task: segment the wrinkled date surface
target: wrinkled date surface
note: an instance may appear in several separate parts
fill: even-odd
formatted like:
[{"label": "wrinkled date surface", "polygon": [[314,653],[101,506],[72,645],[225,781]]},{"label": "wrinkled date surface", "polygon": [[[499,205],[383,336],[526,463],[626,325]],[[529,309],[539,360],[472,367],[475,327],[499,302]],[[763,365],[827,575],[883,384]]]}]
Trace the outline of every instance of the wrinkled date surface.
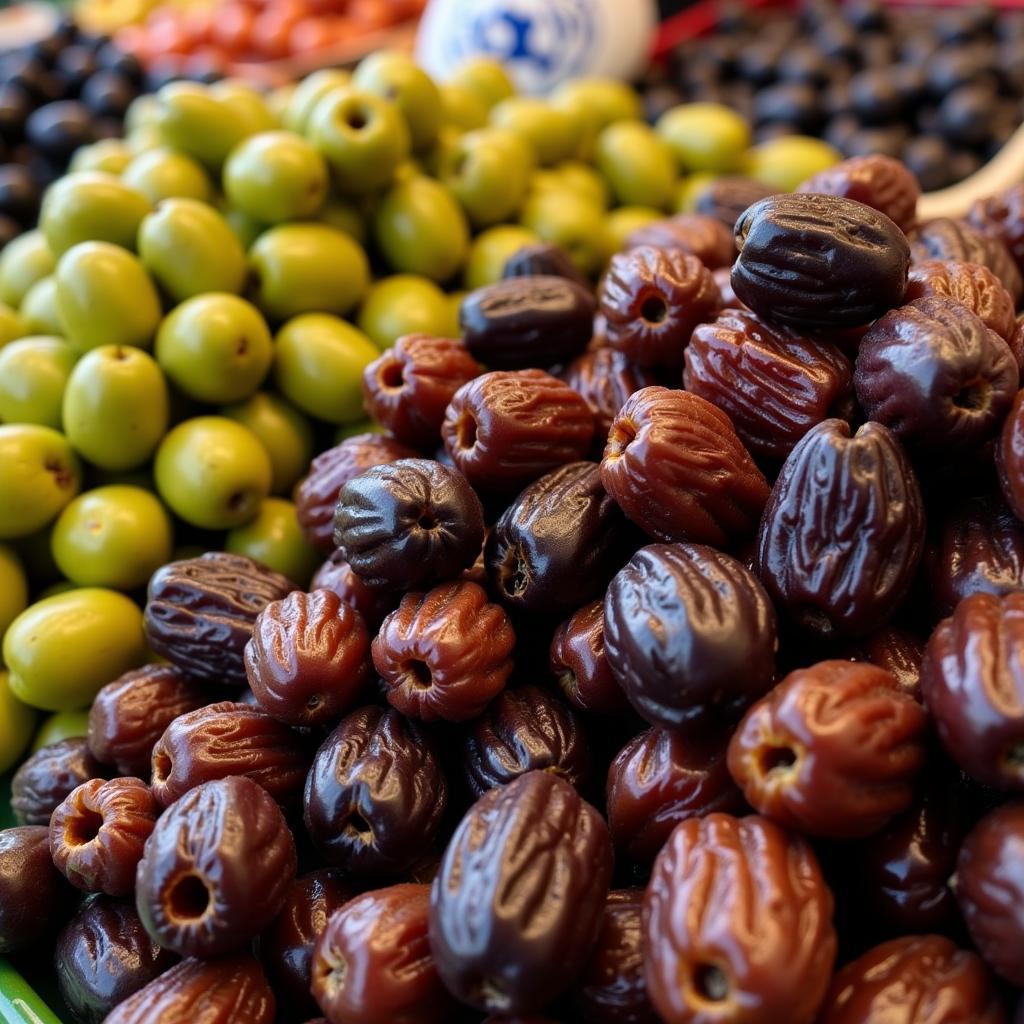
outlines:
[{"label": "wrinkled date surface", "polygon": [[918,482],[898,442],[884,426],[870,422],[852,435],[848,423],[832,418],[811,429],[789,455],[775,484],[759,528],[756,570],[769,593],[797,624],[819,634],[865,635],[883,623],[898,605],[912,581],[924,545],[924,510]]},{"label": "wrinkled date surface", "polygon": [[878,830],[885,822],[911,804],[915,776],[924,763],[926,712],[914,699],[899,690],[892,676],[877,666],[840,661],[828,661],[792,673],[749,710],[729,743],[728,766],[752,807],[781,825],[812,835],[837,838],[862,837]]},{"label": "wrinkled date surface", "polygon": [[711,273],[697,257],[675,250],[639,246],[613,256],[601,285],[600,310],[605,319],[607,342],[639,366],[677,368],[682,366],[684,349],[696,324],[713,318],[721,307],[721,297]]},{"label": "wrinkled date surface", "polygon": [[325,859],[355,875],[395,874],[409,867],[429,847],[436,833],[446,804],[447,788],[433,744],[421,729],[393,710],[367,706],[349,714],[330,734],[317,753],[307,779],[304,797],[305,825],[315,845]]},{"label": "wrinkled date surface", "polygon": [[987,236],[999,240],[1005,245],[1019,268],[1024,272],[1024,185],[1015,185],[997,194],[977,200],[968,212],[967,219],[970,224]]},{"label": "wrinkled date surface", "polygon": [[806,339],[784,328],[769,325],[748,310],[725,310],[713,322],[697,326],[685,354],[684,386],[689,391],[714,404],[729,416],[740,438],[753,454],[782,460],[812,426],[835,414],[840,403],[848,402],[852,391],[853,367],[849,359],[835,346],[826,341]]},{"label": "wrinkled date surface", "polygon": [[294,496],[298,521],[308,541],[326,554],[334,550],[333,530],[335,509],[340,491],[348,481],[373,467],[402,459],[418,457],[417,450],[393,438],[375,433],[366,433],[347,438],[338,445],[323,452],[313,459],[309,472],[296,486]]},{"label": "wrinkled date surface", "polygon": [[99,897],[83,904],[58,938],[54,959],[54,970],[61,995],[77,1020],[89,1024],[99,1024],[115,1007],[176,963],[178,957],[156,945],[143,927],[132,902]]},{"label": "wrinkled date surface", "polygon": [[441,976],[449,990],[462,1001],[483,1011],[523,1013],[540,1009],[568,987],[583,968],[595,942],[612,870],[612,845],[603,819],[566,781],[548,772],[530,772],[504,787],[488,792],[467,811],[447,848],[432,887],[429,941]]},{"label": "wrinkled date surface", "polygon": [[419,334],[400,337],[395,344],[364,369],[362,383],[365,410],[372,418],[387,428],[399,442],[419,447],[437,446],[440,439],[440,430],[446,408],[458,388],[484,371],[461,341]]},{"label": "wrinkled date surface", "polygon": [[736,222],[747,208],[753,204],[776,193],[776,189],[750,178],[726,176],[714,180],[698,194],[694,203],[694,211],[698,214],[712,217],[720,221],[730,232],[734,231]]},{"label": "wrinkled date surface", "polygon": [[340,552],[336,551],[324,562],[314,575],[310,584],[310,590],[327,589],[337,594],[340,599],[360,614],[368,630],[375,634],[386,615],[396,606],[398,598],[389,591],[370,587],[353,571]]},{"label": "wrinkled date surface", "polygon": [[170,665],[152,664],[125,674],[99,691],[89,711],[88,730],[89,749],[98,761],[115,766],[122,774],[148,778],[150,773],[152,749],[168,725],[178,716],[199,709],[208,703],[208,695],[201,686],[191,681],[178,669]]},{"label": "wrinkled date surface", "polygon": [[836,951],[836,938],[831,919],[834,902],[809,845],[756,815],[740,819],[714,814],[679,825],[657,858],[645,898],[644,919],[647,982],[653,1004],[667,1024],[715,1024],[722,1021],[785,1021],[789,1024],[811,1024],[827,991]]},{"label": "wrinkled date surface", "polygon": [[960,601],[951,616],[938,624],[927,646],[920,676],[925,700],[935,720],[940,739],[956,762],[974,778],[1002,789],[1024,792],[1024,594],[1012,594],[1001,598],[988,594],[977,594]]},{"label": "wrinkled date surface", "polygon": [[315,590],[310,593],[295,591],[282,601],[272,602],[257,616],[252,635],[245,648],[245,664],[249,685],[261,707],[278,721],[295,726],[323,725],[335,720],[353,705],[370,678],[369,637],[362,616],[330,590]]},{"label": "wrinkled date surface", "polygon": [[76,787],[94,778],[105,778],[111,773],[92,756],[85,739],[75,737],[45,746],[28,757],[14,775],[11,784],[11,806],[18,821],[26,825],[49,825],[52,812]]},{"label": "wrinkled date surface", "polygon": [[922,298],[886,314],[866,332],[858,350],[854,380],[858,398],[867,416],[889,428],[912,451],[939,455],[976,446],[998,430],[1017,391],[1019,370],[1007,343],[960,303],[945,297]]},{"label": "wrinkled date surface", "polygon": [[256,960],[247,953],[210,961],[188,959],[171,968],[120,1004],[106,1019],[107,1024],[241,1024],[274,1024],[276,1003],[274,996]]},{"label": "wrinkled date surface", "polygon": [[634,231],[627,240],[626,249],[649,247],[680,252],[694,256],[710,270],[731,266],[736,253],[732,231],[716,217],[699,213],[678,215],[668,219],[654,222]]},{"label": "wrinkled date surface", "polygon": [[185,794],[161,816],[147,844],[136,878],[136,905],[147,932],[162,946],[185,956],[215,957],[241,948],[267,926],[280,911],[296,871],[296,851],[291,832],[276,802],[262,787],[242,776],[206,782]]},{"label": "wrinkled date surface", "polygon": [[454,1017],[457,1006],[438,975],[429,944],[430,886],[415,884],[401,884],[359,895],[331,917],[315,947],[312,971],[312,992],[330,1020],[359,1024],[440,1024]]},{"label": "wrinkled date surface", "polygon": [[959,948],[949,939],[935,935],[898,938],[875,947],[844,967],[835,977],[820,1018],[821,1024],[879,1024],[892,1018],[895,1011],[903,1020],[923,1024],[1005,1024],[1006,1014],[990,973],[977,954]]},{"label": "wrinkled date surface", "polygon": [[604,603],[602,598],[582,607],[557,629],[552,641],[549,654],[549,667],[563,693],[573,706],[581,710],[601,714],[614,714],[628,710],[629,704],[608,666],[604,643]]},{"label": "wrinkled date surface", "polygon": [[647,387],[631,396],[613,422],[601,464],[601,482],[633,522],[658,541],[687,540],[720,546],[752,534],[768,496],[770,486],[737,435],[727,414],[695,394],[661,387]]},{"label": "wrinkled date surface", "polygon": [[541,242],[521,247],[506,260],[502,272],[502,279],[542,276],[553,276],[567,279],[585,287],[589,287],[589,282],[585,275],[578,269],[567,252],[557,245]]},{"label": "wrinkled date surface", "polygon": [[496,371],[480,376],[458,390],[449,405],[441,431],[445,447],[455,465],[473,485],[489,491],[512,494],[554,467],[586,457],[594,432],[594,417],[583,398],[565,383],[540,370]]},{"label": "wrinkled date surface", "polygon": [[640,550],[614,578],[605,596],[605,650],[612,673],[639,714],[656,726],[700,728],[711,721],[735,719],[770,687],[773,679],[777,624],[772,606],[758,580],[737,559],[700,544],[651,545]]},{"label": "wrinkled date surface", "polygon": [[467,781],[475,798],[487,791],[510,782],[531,770],[543,770],[560,776],[579,790],[588,782],[591,770],[591,758],[584,727],[572,710],[556,697],[537,686],[528,684],[503,690],[472,725],[465,739],[463,761]]},{"label": "wrinkled date surface", "polygon": [[955,261],[924,260],[911,266],[905,300],[909,303],[920,298],[939,296],[950,298],[971,310],[988,327],[1009,343],[1016,326],[1014,301],[998,277],[988,268],[978,264]]},{"label": "wrinkled date surface", "polygon": [[783,194],[764,199],[748,209],[735,225],[739,255],[732,269],[732,284],[738,298],[767,320],[803,329],[853,327],[868,323],[901,302],[906,288],[911,251],[902,230],[886,216],[867,206],[842,197],[812,194]]},{"label": "wrinkled date surface", "polygon": [[726,760],[727,739],[723,737],[687,738],[674,731],[651,728],[629,740],[612,762],[608,772],[606,800],[608,823],[616,849],[631,861],[641,864],[651,863],[676,826],[686,819],[716,812],[740,815],[746,807],[742,794],[729,775]]},{"label": "wrinkled date surface", "polygon": [[509,618],[501,606],[489,602],[483,588],[474,583],[467,581],[442,585],[424,594],[406,593],[397,610],[387,617],[371,646],[373,663],[385,682],[387,700],[403,714],[426,721],[463,721],[477,716],[491,699],[502,690],[512,671],[516,638]]},{"label": "wrinkled date surface", "polygon": [[510,608],[531,612],[565,615],[603,592],[610,578],[623,562],[626,521],[617,503],[607,494],[601,481],[600,466],[591,462],[577,462],[555,469],[524,489],[500,517],[488,537],[484,556],[489,578],[500,600]]},{"label": "wrinkled date surface", "polygon": [[301,736],[259,708],[225,700],[175,718],[153,748],[151,784],[153,795],[166,808],[188,791],[202,783],[231,776],[246,776],[261,786],[281,803],[293,802],[301,791],[309,761],[306,744]]},{"label": "wrinkled date surface", "polygon": [[1000,239],[991,237],[981,232],[966,221],[939,218],[927,222],[916,229],[913,234],[912,254],[915,262],[927,260],[952,260],[977,264],[987,267],[998,277],[1016,304],[1024,293],[1024,281],[1018,268],[1005,245]]},{"label": "wrinkled date surface", "polygon": [[595,421],[595,441],[603,447],[613,420],[629,396],[641,388],[658,384],[656,374],[651,370],[637,366],[617,349],[606,346],[585,352],[571,363],[564,373],[564,380],[581,395],[593,414]]},{"label": "wrinkled date surface", "polygon": [[49,829],[51,854],[55,865],[73,885],[88,892],[102,892],[115,896],[129,895],[134,888],[135,868],[142,856],[144,845],[153,830],[159,808],[145,783],[136,778],[119,778],[108,781],[93,780],[78,787],[53,811]]},{"label": "wrinkled date surface", "polygon": [[585,286],[561,276],[516,276],[487,285],[469,294],[461,303],[459,317],[464,343],[470,354],[494,370],[512,370],[563,363],[575,357],[587,347],[593,332],[593,319],[596,308],[594,297]]},{"label": "wrinkled date surface", "polygon": [[287,578],[244,556],[211,551],[199,557],[170,563],[158,570],[150,580],[144,617],[146,636],[150,647],[193,679],[220,685],[242,685],[246,682],[243,653],[257,615],[269,602],[281,599],[297,587]]},{"label": "wrinkled date surface", "polygon": [[922,699],[920,688],[920,670],[926,641],[914,633],[900,627],[888,625],[879,628],[867,636],[842,649],[842,656],[855,661],[866,661],[891,673],[899,689],[921,703]]},{"label": "wrinkled date surface", "polygon": [[0,831],[0,955],[7,955],[29,947],[55,929],[67,915],[73,891],[54,866],[50,853],[48,828],[41,825],[12,827]]},{"label": "wrinkled date surface", "polygon": [[1001,488],[1008,504],[1019,519],[1024,519],[1024,391],[1020,391],[1015,397],[1002,429],[996,452],[996,460]]},{"label": "wrinkled date surface", "polygon": [[462,474],[430,459],[405,459],[373,468],[349,481],[341,490],[335,514],[334,540],[351,567],[369,586],[391,589],[422,587],[456,576],[475,561],[485,538],[483,512],[479,498]]}]

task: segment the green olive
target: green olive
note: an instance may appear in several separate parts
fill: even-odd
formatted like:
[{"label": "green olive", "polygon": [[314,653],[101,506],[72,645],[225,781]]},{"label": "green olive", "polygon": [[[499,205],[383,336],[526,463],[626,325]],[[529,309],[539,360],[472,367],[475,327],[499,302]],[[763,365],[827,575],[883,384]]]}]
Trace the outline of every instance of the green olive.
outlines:
[{"label": "green olive", "polygon": [[744,118],[730,108],[716,103],[690,103],[671,108],[660,117],[656,126],[657,132],[670,146],[681,170],[690,172],[705,171],[719,174],[737,170],[745,151],[750,144],[750,128]]},{"label": "green olive", "polygon": [[749,176],[781,191],[792,191],[803,181],[840,161],[842,157],[836,150],[821,140],[804,136],[786,136],[769,140],[750,149],[744,157],[743,170]]}]

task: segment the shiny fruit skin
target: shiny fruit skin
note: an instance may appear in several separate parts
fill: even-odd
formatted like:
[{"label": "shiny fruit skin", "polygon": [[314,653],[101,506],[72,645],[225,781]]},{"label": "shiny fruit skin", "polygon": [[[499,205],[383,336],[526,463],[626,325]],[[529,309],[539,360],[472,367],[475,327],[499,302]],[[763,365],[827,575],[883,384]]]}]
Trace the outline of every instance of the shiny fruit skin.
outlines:
[{"label": "shiny fruit skin", "polygon": [[249,557],[288,577],[303,586],[307,584],[321,561],[320,553],[305,538],[297,520],[294,503],[284,498],[267,497],[261,503],[253,520],[230,530],[225,538],[224,550]]},{"label": "shiny fruit skin", "polygon": [[212,198],[212,188],[208,175],[199,163],[187,155],[167,149],[157,148],[135,155],[121,174],[122,181],[139,192],[155,205],[165,199],[186,198],[206,202]]},{"label": "shiny fruit skin", "polygon": [[541,243],[540,235],[521,225],[505,224],[485,229],[471,241],[463,273],[463,284],[468,289],[473,290],[501,280],[508,260],[523,248]]},{"label": "shiny fruit skin", "polygon": [[730,172],[737,169],[743,154],[750,144],[750,127],[743,118],[730,108],[716,103],[691,103],[673,107],[660,116],[655,129],[671,148],[681,170],[691,172],[706,171],[716,173]]},{"label": "shiny fruit skin", "polygon": [[79,490],[81,471],[79,461],[64,436],[46,426],[26,425],[0,425],[0,539],[22,538],[41,529],[51,522]]},{"label": "shiny fruit skin", "polygon": [[88,711],[81,709],[52,712],[45,717],[32,740],[31,751],[34,753],[48,746],[59,743],[66,739],[80,739],[86,737],[88,729]]},{"label": "shiny fruit skin", "polygon": [[434,141],[441,124],[442,106],[439,90],[430,77],[416,65],[409,55],[396,50],[379,50],[360,62],[353,76],[353,85],[390,101],[404,118],[408,126],[413,151],[421,152]]},{"label": "shiny fruit skin", "polygon": [[32,285],[53,273],[56,265],[56,260],[42,232],[37,229],[26,232],[9,242],[0,253],[0,300],[13,308],[18,308]]},{"label": "shiny fruit skin", "polygon": [[0,347],[0,421],[12,423],[29,423],[60,430],[61,425],[61,406],[65,387],[75,362],[75,355],[68,343],[61,338],[46,336],[29,336]]},{"label": "shiny fruit skin", "polygon": [[39,226],[54,256],[58,257],[78,243],[89,241],[103,241],[118,245],[130,251],[135,250],[138,227],[152,209],[145,197],[112,175],[99,172],[78,172],[59,179],[46,192],[40,213]]},{"label": "shiny fruit skin", "polygon": [[59,923],[73,892],[54,866],[49,854],[48,829],[42,826],[22,826],[0,830],[0,955],[15,953],[43,938]]},{"label": "shiny fruit skin", "polygon": [[160,90],[155,99],[154,122],[162,141],[171,148],[191,156],[212,171],[218,170],[233,147],[251,132],[252,126],[227,104],[212,94],[209,88],[191,82],[174,82]]},{"label": "shiny fruit skin", "polygon": [[0,773],[5,773],[19,763],[31,740],[36,721],[36,712],[13,695],[9,685],[9,677],[6,671],[0,670]]},{"label": "shiny fruit skin", "polygon": [[10,623],[26,608],[28,601],[28,579],[26,571],[15,550],[10,545],[0,544],[0,641]]},{"label": "shiny fruit skin", "polygon": [[401,337],[410,334],[426,334],[443,337],[452,337],[458,330],[457,316],[453,314],[447,295],[429,278],[413,274],[399,274],[379,279],[371,285],[359,310],[357,321],[359,328],[382,350],[391,346]]},{"label": "shiny fruit skin", "polygon": [[66,333],[57,303],[57,283],[55,275],[50,275],[36,282],[25,295],[18,312],[23,334],[44,334],[62,336]]}]

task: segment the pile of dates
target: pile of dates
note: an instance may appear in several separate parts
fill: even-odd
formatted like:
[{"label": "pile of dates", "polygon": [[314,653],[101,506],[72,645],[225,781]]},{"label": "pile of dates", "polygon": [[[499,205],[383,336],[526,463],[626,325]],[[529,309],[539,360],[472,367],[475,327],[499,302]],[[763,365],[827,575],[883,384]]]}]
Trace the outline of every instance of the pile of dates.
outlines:
[{"label": "pile of dates", "polygon": [[157,661],[107,684],[91,707],[88,736],[39,749],[15,774],[12,803],[23,825],[0,833],[0,953],[49,960],[70,1013],[86,1024],[259,1023],[320,1019],[335,1024],[569,1024],[998,1024],[1024,1020],[1024,703],[1024,321],[1024,185],[977,204],[965,219],[917,223],[918,182],[895,159],[851,158],[789,194],[764,197],[729,220],[726,194],[716,215],[684,215],[640,229],[613,259],[595,294],[560,250],[540,245],[516,253],[501,280],[463,299],[460,340],[408,335],[364,371],[365,407],[387,432],[350,437],[317,457],[295,492],[300,524],[326,557],[308,592],[244,556],[214,552],[164,566],[150,580],[144,627]]}]

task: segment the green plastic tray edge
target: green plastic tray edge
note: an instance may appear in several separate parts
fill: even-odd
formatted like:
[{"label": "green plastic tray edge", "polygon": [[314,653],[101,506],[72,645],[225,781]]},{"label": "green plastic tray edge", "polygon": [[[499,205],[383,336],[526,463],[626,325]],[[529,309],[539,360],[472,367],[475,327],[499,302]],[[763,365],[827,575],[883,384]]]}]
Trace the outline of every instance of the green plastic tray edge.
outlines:
[{"label": "green plastic tray edge", "polygon": [[7,960],[0,958],[0,1020],[7,1024],[63,1024],[44,1001]]}]

